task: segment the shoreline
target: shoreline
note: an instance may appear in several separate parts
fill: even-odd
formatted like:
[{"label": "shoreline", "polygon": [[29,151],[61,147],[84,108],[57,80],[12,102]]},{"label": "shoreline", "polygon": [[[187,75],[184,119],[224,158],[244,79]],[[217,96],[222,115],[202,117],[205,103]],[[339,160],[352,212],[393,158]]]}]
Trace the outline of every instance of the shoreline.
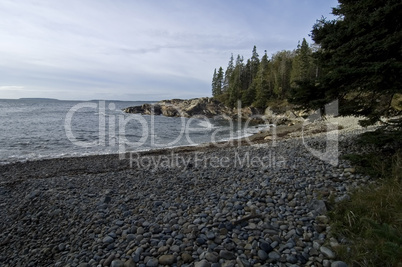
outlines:
[{"label": "shoreline", "polygon": [[[83,266],[162,266],[210,266],[235,265],[248,266],[270,264],[277,266],[286,263],[302,265],[329,265],[337,259],[333,248],[343,240],[330,239],[327,212],[331,208],[327,201],[330,197],[337,201],[347,198],[350,191],[355,188],[372,182],[369,178],[355,173],[348,162],[340,159],[337,165],[332,165],[308,152],[311,148],[322,150],[326,145],[326,137],[323,133],[310,136],[305,141],[309,143],[309,148],[297,137],[289,135],[295,131],[280,136],[275,146],[260,133],[254,145],[247,145],[240,139],[233,147],[217,148],[206,146],[186,147],[140,152],[141,158],[130,167],[130,157],[120,161],[117,155],[104,155],[34,161],[1,166],[0,193],[0,264],[4,266],[28,265]],[[339,155],[360,150],[354,143],[354,134],[343,130],[339,137]]]},{"label": "shoreline", "polygon": [[[33,169],[30,178],[47,177],[51,177],[56,175],[72,173],[76,174],[89,173],[98,173],[107,172],[111,170],[122,170],[129,166],[130,153],[141,156],[151,156],[177,154],[193,153],[197,152],[202,153],[222,149],[232,149],[237,147],[269,144],[273,144],[279,141],[286,140],[301,139],[303,135],[301,131],[303,125],[300,123],[289,126],[284,124],[276,127],[275,138],[272,131],[266,129],[252,135],[245,137],[212,143],[203,143],[190,146],[186,145],[166,148],[158,148],[146,150],[130,151],[125,153],[124,159],[120,159],[121,154],[114,153],[112,154],[98,154],[78,156],[72,156],[51,158],[29,159],[25,161],[19,161],[7,163],[0,166],[0,184],[9,181],[21,179],[19,168],[27,168]],[[307,126],[303,137],[307,138],[326,134],[328,129],[322,126],[327,122],[318,122]],[[341,123],[338,128],[338,133],[347,133],[351,131],[355,134],[358,134],[375,129],[375,127],[367,128],[358,127],[357,129],[351,127],[349,122],[345,127]],[[83,161],[99,162],[88,168],[82,168],[81,163]],[[54,164],[58,166],[45,171],[41,171],[41,165]]]}]

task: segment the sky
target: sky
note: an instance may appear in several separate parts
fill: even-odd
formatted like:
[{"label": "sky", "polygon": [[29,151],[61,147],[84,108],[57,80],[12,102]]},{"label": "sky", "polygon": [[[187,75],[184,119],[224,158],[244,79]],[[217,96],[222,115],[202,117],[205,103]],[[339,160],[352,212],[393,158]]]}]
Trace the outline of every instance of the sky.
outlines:
[{"label": "sky", "polygon": [[83,100],[100,99],[136,101],[211,96],[211,82],[214,69],[222,66],[225,70],[231,55],[241,54],[245,59],[250,58],[254,44],[261,58],[266,49],[269,56],[281,50],[293,50],[304,37],[311,44],[309,35],[316,20],[322,17],[333,18],[330,11],[339,3],[335,0],[183,0],[89,0],[49,1],[1,0],[0,5],[0,98],[55,98],[65,100]]}]

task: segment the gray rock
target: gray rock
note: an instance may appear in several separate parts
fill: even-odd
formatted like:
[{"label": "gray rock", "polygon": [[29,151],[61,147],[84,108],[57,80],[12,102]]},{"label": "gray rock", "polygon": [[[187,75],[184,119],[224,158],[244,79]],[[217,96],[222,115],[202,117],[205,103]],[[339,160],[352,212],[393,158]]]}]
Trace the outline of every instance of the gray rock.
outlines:
[{"label": "gray rock", "polygon": [[109,196],[105,196],[101,198],[101,203],[110,203],[111,201],[111,197]]},{"label": "gray rock", "polygon": [[347,194],[342,195],[340,196],[335,198],[335,202],[337,203],[339,202],[346,201],[350,200],[350,196]]},{"label": "gray rock", "polygon": [[198,262],[195,262],[194,267],[211,267],[211,264],[206,260],[202,260]]},{"label": "gray rock", "polygon": [[129,240],[129,242],[135,239],[137,237],[133,234],[127,234],[126,238],[128,242]]},{"label": "gray rock", "polygon": [[193,257],[189,254],[185,252],[185,253],[182,254],[181,257],[184,262],[185,263],[189,263],[193,261]]},{"label": "gray rock", "polygon": [[115,254],[113,253],[111,253],[108,258],[104,261],[103,266],[110,266],[111,262],[114,260],[115,256]]},{"label": "gray rock", "polygon": [[273,251],[268,254],[269,259],[275,260],[279,260],[280,259],[280,255],[275,251]]},{"label": "gray rock", "polygon": [[218,256],[220,256],[215,252],[207,252],[205,255],[205,259],[212,263],[214,263],[218,262],[219,258]]},{"label": "gray rock", "polygon": [[236,263],[237,263],[239,267],[250,267],[252,266],[247,260],[243,258],[237,257],[236,259]]},{"label": "gray rock", "polygon": [[105,236],[102,241],[104,242],[102,243],[106,243],[109,244],[114,242],[114,239],[113,238],[109,236]]},{"label": "gray rock", "polygon": [[311,201],[308,207],[310,209],[314,211],[319,214],[325,214],[327,211],[327,209],[324,201],[323,200],[319,200],[315,199]]},{"label": "gray rock", "polygon": [[66,247],[67,246],[63,243],[59,244],[58,247],[59,251],[64,251]]},{"label": "gray rock", "polygon": [[331,263],[331,267],[348,267],[348,266],[345,262],[341,261],[335,261]]},{"label": "gray rock", "polygon": [[234,253],[231,252],[226,250],[221,250],[219,254],[219,257],[227,260],[232,260],[236,258],[234,254]]},{"label": "gray rock", "polygon": [[119,226],[123,226],[124,225],[124,221],[120,220],[118,220],[114,223]]},{"label": "gray rock", "polygon": [[40,196],[41,193],[40,190],[35,190],[31,192],[25,197],[28,199],[32,199],[38,196]]},{"label": "gray rock", "polygon": [[126,267],[135,267],[136,265],[133,259],[131,258],[129,259],[125,262],[123,266]]},{"label": "gray rock", "polygon": [[263,241],[259,243],[259,248],[267,253],[272,252],[270,251],[274,251],[273,250],[272,246],[267,243],[268,242]]},{"label": "gray rock", "polygon": [[202,245],[206,243],[206,240],[202,238],[198,238],[197,237],[196,242],[198,245]]},{"label": "gray rock", "polygon": [[286,261],[289,263],[293,264],[297,263],[297,259],[295,255],[290,254],[286,257]]},{"label": "gray rock", "polygon": [[148,259],[147,263],[146,264],[147,267],[157,267],[159,263],[158,259],[151,257],[153,258]]},{"label": "gray rock", "polygon": [[119,260],[114,260],[112,261],[110,266],[113,267],[124,267],[124,265],[123,261]]},{"label": "gray rock", "polygon": [[207,232],[206,237],[211,240],[215,238],[215,234],[212,232]]},{"label": "gray rock", "polygon": [[159,264],[164,265],[169,265],[173,264],[176,260],[176,257],[173,255],[163,255],[159,257]]},{"label": "gray rock", "polygon": [[263,250],[259,249],[261,250],[258,250],[258,254],[257,252],[259,258],[263,261],[264,261],[268,258],[268,254]]},{"label": "gray rock", "polygon": [[330,259],[334,259],[335,257],[335,255],[333,251],[326,247],[322,246],[321,245],[320,250],[323,254],[326,257]]}]

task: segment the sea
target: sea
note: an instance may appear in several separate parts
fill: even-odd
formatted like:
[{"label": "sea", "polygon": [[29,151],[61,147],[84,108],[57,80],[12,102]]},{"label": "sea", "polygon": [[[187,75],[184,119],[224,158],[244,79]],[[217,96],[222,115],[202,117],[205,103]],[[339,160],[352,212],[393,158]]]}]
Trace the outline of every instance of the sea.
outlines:
[{"label": "sea", "polygon": [[52,99],[0,99],[0,165],[11,163],[53,158],[76,157],[89,155],[112,154],[143,151],[183,146],[192,146],[207,143],[223,141],[244,137],[260,131],[262,126],[250,126],[240,123],[217,118],[188,118],[157,116],[124,113],[122,109],[147,103],[154,103],[150,101],[122,101],[102,100],[80,101],[68,101]]}]

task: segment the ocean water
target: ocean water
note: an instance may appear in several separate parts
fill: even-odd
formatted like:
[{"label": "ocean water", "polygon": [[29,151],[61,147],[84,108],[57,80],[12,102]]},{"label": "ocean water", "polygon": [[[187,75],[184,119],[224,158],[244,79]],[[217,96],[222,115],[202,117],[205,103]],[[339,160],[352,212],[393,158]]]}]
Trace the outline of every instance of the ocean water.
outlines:
[{"label": "ocean water", "polygon": [[0,99],[0,164],[6,164],[11,162],[33,160],[45,158],[54,158],[100,154],[110,154],[199,144],[234,139],[249,135],[258,131],[259,127],[245,127],[235,122],[202,118],[183,118],[134,114],[126,114],[121,110],[126,107],[139,105],[150,102],[130,101],[66,101],[47,99],[27,99],[11,100]]}]

